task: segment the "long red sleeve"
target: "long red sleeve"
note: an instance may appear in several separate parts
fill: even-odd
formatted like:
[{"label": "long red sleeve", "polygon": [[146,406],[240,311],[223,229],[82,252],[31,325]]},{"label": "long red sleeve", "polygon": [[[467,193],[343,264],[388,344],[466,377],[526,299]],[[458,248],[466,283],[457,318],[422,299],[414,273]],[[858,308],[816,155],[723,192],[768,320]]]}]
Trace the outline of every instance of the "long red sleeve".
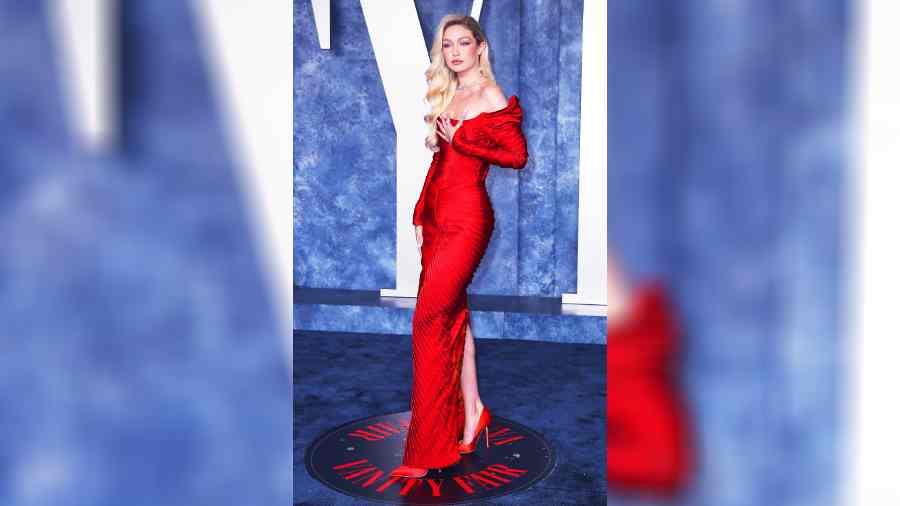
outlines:
[{"label": "long red sleeve", "polygon": [[496,111],[485,113],[485,124],[471,129],[463,127],[456,132],[452,141],[453,147],[464,154],[480,158],[494,165],[521,170],[526,164],[528,160],[527,142],[521,130],[522,111],[516,96],[512,96],[506,108]]},{"label": "long red sleeve", "polygon": [[439,153],[435,152],[428,170],[424,184],[414,209],[413,218],[413,224],[417,226],[422,224],[422,215],[424,207],[425,197],[427,193],[429,185],[433,177],[437,163]]}]

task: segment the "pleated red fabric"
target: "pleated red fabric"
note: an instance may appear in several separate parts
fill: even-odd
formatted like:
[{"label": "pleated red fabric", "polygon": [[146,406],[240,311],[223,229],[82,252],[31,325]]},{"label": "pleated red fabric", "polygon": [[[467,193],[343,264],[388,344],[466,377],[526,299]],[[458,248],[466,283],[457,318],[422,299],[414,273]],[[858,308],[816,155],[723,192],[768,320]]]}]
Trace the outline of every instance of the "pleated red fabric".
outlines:
[{"label": "pleated red fabric", "polygon": [[434,155],[413,215],[413,225],[423,225],[422,266],[412,324],[412,384],[410,405],[411,415],[402,463],[407,466],[435,469],[452,465],[460,460],[457,445],[462,436],[465,420],[460,380],[466,328],[469,318],[466,290],[485,253],[494,228],[494,213],[485,184],[490,165],[519,169],[524,167],[528,160],[527,144],[520,127],[523,113],[517,96],[512,95],[503,109],[482,113],[465,121],[455,134],[451,145],[440,139],[440,149]]}]

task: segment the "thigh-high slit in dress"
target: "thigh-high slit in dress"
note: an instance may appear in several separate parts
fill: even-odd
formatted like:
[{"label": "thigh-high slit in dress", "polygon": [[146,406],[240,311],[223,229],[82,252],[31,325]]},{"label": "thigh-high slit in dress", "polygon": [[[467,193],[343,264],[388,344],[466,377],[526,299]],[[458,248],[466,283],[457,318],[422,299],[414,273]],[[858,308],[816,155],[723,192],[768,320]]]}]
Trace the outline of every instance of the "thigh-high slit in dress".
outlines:
[{"label": "thigh-high slit in dress", "polygon": [[421,271],[412,325],[412,362],[411,415],[402,463],[407,466],[434,469],[453,465],[461,459],[458,448],[465,420],[461,387],[462,360],[469,314],[466,291],[486,250],[494,228],[494,214],[485,183],[490,164],[517,169],[523,168],[528,160],[527,143],[521,131],[522,112],[517,96],[512,95],[503,109],[483,113],[464,121],[454,135],[451,145],[440,139],[414,212],[413,225],[422,225]]}]

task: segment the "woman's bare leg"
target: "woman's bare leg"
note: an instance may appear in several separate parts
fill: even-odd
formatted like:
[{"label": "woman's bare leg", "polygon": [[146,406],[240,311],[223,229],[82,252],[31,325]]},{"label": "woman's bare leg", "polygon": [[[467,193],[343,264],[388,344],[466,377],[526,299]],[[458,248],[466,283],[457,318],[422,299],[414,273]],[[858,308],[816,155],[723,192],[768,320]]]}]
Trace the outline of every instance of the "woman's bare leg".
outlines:
[{"label": "woman's bare leg", "polygon": [[477,375],[475,360],[475,344],[470,325],[467,325],[461,376],[461,384],[465,409],[465,426],[463,438],[463,442],[470,442],[474,435],[474,431],[479,417],[483,409],[483,405],[478,392]]}]

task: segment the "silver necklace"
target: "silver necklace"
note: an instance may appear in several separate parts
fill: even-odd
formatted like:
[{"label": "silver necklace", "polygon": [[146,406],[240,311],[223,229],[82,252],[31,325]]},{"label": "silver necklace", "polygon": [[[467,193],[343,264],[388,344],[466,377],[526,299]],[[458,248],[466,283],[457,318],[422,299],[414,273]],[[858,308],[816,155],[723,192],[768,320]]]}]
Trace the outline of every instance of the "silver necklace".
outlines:
[{"label": "silver necklace", "polygon": [[477,82],[466,85],[458,84],[457,87],[457,91],[464,90],[468,89],[478,84],[482,83],[485,79],[483,78],[477,81]]}]

